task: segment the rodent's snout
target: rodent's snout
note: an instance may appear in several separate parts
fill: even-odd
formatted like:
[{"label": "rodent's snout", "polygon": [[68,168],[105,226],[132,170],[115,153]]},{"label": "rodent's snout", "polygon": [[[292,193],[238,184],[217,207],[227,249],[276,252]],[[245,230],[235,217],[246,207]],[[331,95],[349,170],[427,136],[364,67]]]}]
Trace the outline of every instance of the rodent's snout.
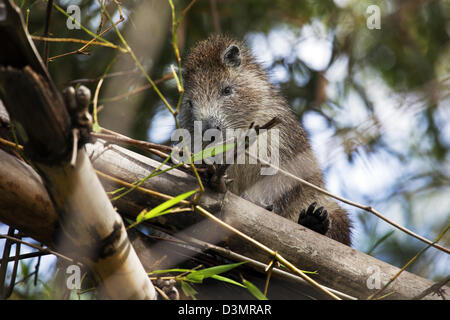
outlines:
[{"label": "rodent's snout", "polygon": [[212,142],[219,143],[223,140],[223,136],[222,127],[219,122],[215,118],[210,118],[194,121],[194,132],[200,133],[201,131],[202,148],[204,148]]},{"label": "rodent's snout", "polygon": [[218,130],[222,130],[222,128],[219,122],[214,118],[209,118],[201,121],[202,129],[202,134],[204,134],[207,130],[212,129]]}]

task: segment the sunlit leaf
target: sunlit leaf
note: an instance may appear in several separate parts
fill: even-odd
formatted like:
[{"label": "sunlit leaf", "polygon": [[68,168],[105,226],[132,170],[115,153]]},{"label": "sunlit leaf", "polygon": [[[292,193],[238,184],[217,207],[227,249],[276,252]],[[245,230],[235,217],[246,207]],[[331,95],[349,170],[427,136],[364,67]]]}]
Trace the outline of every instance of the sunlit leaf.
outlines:
[{"label": "sunlit leaf", "polygon": [[199,190],[194,190],[187,192],[177,196],[161,204],[149,211],[144,210],[137,216],[136,221],[138,223],[144,220],[147,220],[164,214],[169,213],[168,209],[197,192]]},{"label": "sunlit leaf", "polygon": [[191,159],[192,163],[200,160],[206,159],[225,152],[233,148],[234,148],[235,143],[230,143],[232,144],[224,144],[212,147],[207,148],[203,150],[192,155]]},{"label": "sunlit leaf", "polygon": [[148,273],[148,275],[155,274],[160,274],[174,272],[188,272],[193,271],[190,269],[175,268],[173,269],[169,269],[155,270],[151,272]]},{"label": "sunlit leaf", "polygon": [[192,272],[188,275],[186,276],[186,280],[188,280],[194,282],[201,282],[203,279],[211,277],[228,271],[241,265],[246,262],[240,262],[238,263],[230,264],[211,267],[212,268],[206,268],[201,270],[197,270]]}]

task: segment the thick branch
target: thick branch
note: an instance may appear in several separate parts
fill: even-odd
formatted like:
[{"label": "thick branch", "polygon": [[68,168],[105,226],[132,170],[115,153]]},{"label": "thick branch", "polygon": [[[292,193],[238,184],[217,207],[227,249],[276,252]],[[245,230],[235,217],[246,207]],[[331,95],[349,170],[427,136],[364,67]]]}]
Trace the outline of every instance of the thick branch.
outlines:
[{"label": "thick branch", "polygon": [[[324,285],[360,298],[366,298],[377,289],[368,289],[367,282],[376,270],[380,270],[381,285],[389,280],[399,269],[321,235],[263,209],[231,193],[223,195],[210,192],[206,192],[202,197],[202,206],[212,211],[219,212],[218,216],[231,225],[276,251],[303,270],[318,270],[319,275],[315,278]],[[224,231],[214,224],[191,212],[183,212],[163,216],[158,219],[158,223],[175,232],[182,233],[214,243],[225,241],[231,250],[260,261],[268,263],[271,258],[248,243]],[[117,146],[110,145],[106,147],[100,142],[93,145],[88,145],[88,151],[97,169],[128,182],[133,182],[147,176],[160,163]],[[196,188],[196,179],[185,173],[175,169],[148,180],[142,186],[173,196]],[[389,288],[396,292],[388,297],[394,299],[409,299],[419,294],[434,283],[408,272],[404,272]],[[143,208],[149,208],[162,201],[156,197],[149,197],[136,190],[114,203],[122,213],[134,218]],[[111,182],[102,180],[107,190],[121,185],[112,186]],[[20,222],[16,219],[14,226],[20,230]],[[426,299],[438,298],[438,296],[428,295]],[[0,219],[4,222],[4,210],[0,215]],[[8,221],[15,220],[11,216]]]},{"label": "thick branch", "polygon": [[73,166],[69,160],[78,147],[71,141],[77,141],[73,137],[78,128],[69,115],[63,100],[49,76],[26,31],[18,8],[13,1],[1,1],[0,12],[0,41],[6,45],[6,54],[0,54],[0,96],[4,102],[20,140],[24,145],[24,150],[43,179],[58,217],[58,224],[46,228],[56,228],[51,235],[53,242],[58,235],[58,246],[68,247],[73,255],[89,265],[101,279],[102,290],[109,297],[117,299],[156,299],[156,292],[128,239],[121,217],[116,213],[101,185],[84,150],[79,148]]}]

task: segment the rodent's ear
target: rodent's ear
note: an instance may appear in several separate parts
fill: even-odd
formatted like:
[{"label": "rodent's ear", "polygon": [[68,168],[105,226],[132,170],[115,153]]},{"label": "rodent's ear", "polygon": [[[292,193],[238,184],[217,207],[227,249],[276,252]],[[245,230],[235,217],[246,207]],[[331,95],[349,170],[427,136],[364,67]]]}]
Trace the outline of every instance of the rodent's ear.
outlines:
[{"label": "rodent's ear", "polygon": [[238,67],[241,63],[241,56],[239,47],[233,44],[232,44],[224,51],[223,56],[223,60],[226,65],[233,67]]}]

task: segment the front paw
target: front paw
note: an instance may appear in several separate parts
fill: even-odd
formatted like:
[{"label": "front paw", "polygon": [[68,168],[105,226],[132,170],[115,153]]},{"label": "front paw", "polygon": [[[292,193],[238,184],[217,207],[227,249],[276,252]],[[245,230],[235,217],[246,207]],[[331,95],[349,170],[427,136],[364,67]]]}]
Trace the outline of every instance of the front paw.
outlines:
[{"label": "front paw", "polygon": [[308,208],[307,210],[303,209],[300,214],[298,221],[298,223],[310,229],[319,233],[324,234],[329,230],[330,222],[327,210],[324,210],[323,206],[316,209],[317,202],[313,202]]}]

